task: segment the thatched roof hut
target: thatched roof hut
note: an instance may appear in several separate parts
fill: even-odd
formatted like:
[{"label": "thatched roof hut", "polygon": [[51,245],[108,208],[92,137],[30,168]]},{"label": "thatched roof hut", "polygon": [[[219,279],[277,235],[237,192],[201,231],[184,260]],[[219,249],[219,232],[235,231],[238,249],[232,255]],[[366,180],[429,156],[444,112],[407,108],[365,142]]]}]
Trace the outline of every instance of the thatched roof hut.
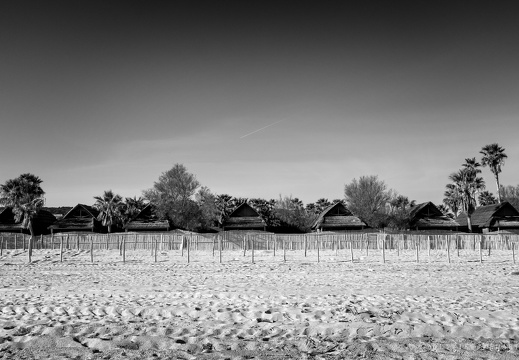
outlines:
[{"label": "thatched roof hut", "polygon": [[413,207],[410,211],[408,217],[411,230],[440,230],[457,231],[459,227],[458,222],[442,213],[432,202],[424,202]]},{"label": "thatched roof hut", "polygon": [[52,233],[61,232],[104,232],[105,228],[97,218],[99,213],[96,209],[90,206],[82,204],[78,204],[69,211],[69,212],[49,228]]},{"label": "thatched roof hut", "polygon": [[[10,207],[0,208],[0,232],[4,232],[23,233],[28,234],[31,232],[29,230],[22,227],[22,222],[16,222],[14,214]],[[53,224],[56,220],[53,214],[46,210],[40,209],[36,215],[33,220],[33,230],[35,235],[45,234],[48,233],[48,227]]]},{"label": "thatched roof hut", "polygon": [[355,216],[341,203],[337,203],[327,207],[327,208],[322,211],[312,226],[312,230],[329,231],[337,231],[362,230],[368,226],[362,220]]},{"label": "thatched roof hut", "polygon": [[[509,202],[501,202],[503,203],[484,206],[476,208],[471,217],[472,227],[472,232],[490,232],[502,230],[519,230],[519,211],[512,206]],[[464,230],[468,228],[467,214],[461,213],[456,220]]]},{"label": "thatched roof hut", "polygon": [[167,220],[161,220],[157,217],[151,204],[148,204],[131,220],[123,227],[127,231],[137,231],[135,232],[144,231],[170,231],[170,225]]},{"label": "thatched roof hut", "polygon": [[256,210],[246,203],[243,203],[235,209],[223,223],[223,228],[225,231],[230,230],[266,230],[266,223],[261,217]]}]

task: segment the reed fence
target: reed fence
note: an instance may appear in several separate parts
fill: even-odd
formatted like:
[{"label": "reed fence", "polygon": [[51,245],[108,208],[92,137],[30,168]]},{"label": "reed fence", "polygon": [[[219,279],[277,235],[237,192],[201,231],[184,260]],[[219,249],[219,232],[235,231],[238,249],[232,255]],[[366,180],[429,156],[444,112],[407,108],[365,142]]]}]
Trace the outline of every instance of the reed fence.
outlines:
[{"label": "reed fence", "polygon": [[[33,250],[59,249],[63,261],[63,252],[69,250],[90,250],[92,262],[94,251],[111,250],[118,250],[124,261],[127,254],[133,251],[148,250],[157,262],[157,252],[169,254],[176,252],[190,260],[190,255],[194,252],[211,253],[222,261],[222,252],[241,251],[245,256],[248,252],[254,262],[254,255],[261,251],[279,255],[286,261],[287,252],[298,252],[306,256],[310,253],[316,254],[318,262],[321,254],[330,252],[348,257],[353,262],[356,254],[358,262],[359,251],[365,256],[379,254],[381,261],[386,262],[386,250],[395,253],[413,251],[416,255],[416,262],[420,261],[420,254],[426,252],[430,256],[432,251],[441,251],[445,253],[446,261],[450,262],[452,254],[460,255],[460,251],[472,250],[479,253],[480,262],[485,254],[490,255],[492,251],[509,251],[514,264],[519,235],[515,234],[459,234],[435,235],[368,233],[334,233],[285,234],[230,232],[221,232],[217,234],[197,234],[163,233],[152,234],[134,233],[96,234],[82,233],[63,233],[48,235],[34,236]],[[10,250],[28,250],[30,235],[3,232],[0,236],[0,256]]]}]

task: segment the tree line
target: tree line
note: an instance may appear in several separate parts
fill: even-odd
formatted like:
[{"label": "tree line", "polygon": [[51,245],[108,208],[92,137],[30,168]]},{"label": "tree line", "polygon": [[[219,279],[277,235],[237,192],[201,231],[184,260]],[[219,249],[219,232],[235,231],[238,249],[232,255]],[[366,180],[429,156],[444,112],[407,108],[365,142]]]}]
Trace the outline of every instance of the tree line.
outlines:
[{"label": "tree line", "polygon": [[[116,227],[121,228],[131,220],[148,204],[152,204],[156,218],[169,220],[174,227],[188,230],[203,231],[221,227],[233,210],[245,201],[258,212],[265,222],[268,228],[281,232],[307,232],[323,210],[340,201],[356,216],[372,228],[388,228],[402,230],[409,228],[409,211],[416,205],[416,201],[389,189],[386,183],[375,175],[365,176],[353,180],[344,186],[344,198],[331,200],[322,198],[313,203],[304,204],[298,197],[279,195],[278,199],[247,198],[237,197],[227,194],[215,194],[207,187],[200,184],[195,175],[190,173],[183,164],[175,164],[171,169],[162,173],[152,187],[143,191],[142,196],[124,199],[110,190],[104,191],[103,195],[93,197],[95,201],[93,205],[99,212],[99,219],[110,232]],[[450,182],[446,185],[443,203],[437,207],[448,216],[457,217],[462,211],[468,215],[470,228],[470,216],[478,206],[496,203],[504,200],[519,208],[519,186],[504,186],[499,183],[499,176],[507,156],[498,144],[491,144],[481,148],[481,164],[475,157],[466,159],[460,170],[449,175]],[[28,173],[7,181],[0,188],[0,204],[11,207],[17,221],[32,233],[32,220],[44,203],[44,192],[41,186],[42,180],[35,175]],[[497,189],[497,198],[485,188],[485,184],[481,176],[481,167],[488,167],[495,177]]]}]

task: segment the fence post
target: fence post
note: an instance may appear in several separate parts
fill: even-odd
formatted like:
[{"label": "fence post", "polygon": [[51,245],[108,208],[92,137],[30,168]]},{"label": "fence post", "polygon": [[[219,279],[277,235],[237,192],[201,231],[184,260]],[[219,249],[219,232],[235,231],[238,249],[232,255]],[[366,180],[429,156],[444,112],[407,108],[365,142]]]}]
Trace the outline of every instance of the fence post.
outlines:
[{"label": "fence post", "polygon": [[181,255],[183,258],[184,254],[184,235],[182,235],[181,238]]},{"label": "fence post", "polygon": [[353,264],[354,260],[353,244],[353,239],[350,239],[350,249],[351,261]]},{"label": "fence post", "polygon": [[30,262],[32,262],[32,257],[33,243],[34,242],[32,234],[31,235],[29,239],[28,249],[29,261]]},{"label": "fence post", "polygon": [[511,243],[512,247],[513,262],[514,264],[516,263],[515,256],[515,243],[513,242]]},{"label": "fence post", "polygon": [[369,255],[369,235],[366,234],[366,257],[370,256]]},{"label": "fence post", "polygon": [[214,258],[215,254],[215,237],[217,236],[213,236],[212,241],[213,245],[212,243],[213,246],[212,247],[212,255]]},{"label": "fence post", "polygon": [[251,244],[251,261],[254,265],[254,247],[255,249],[254,242],[254,235],[251,240],[250,238]]},{"label": "fence post", "polygon": [[283,254],[283,261],[286,262],[286,252],[285,239],[283,236],[282,240]]},{"label": "fence post", "polygon": [[187,262],[190,263],[190,243],[191,237],[187,237],[186,243],[187,253]]},{"label": "fence post", "polygon": [[0,238],[0,256],[4,255],[3,254],[3,250],[4,238],[2,235]]},{"label": "fence post", "polygon": [[386,234],[383,234],[382,243],[382,262],[385,263],[385,252]]},{"label": "fence post", "polygon": [[308,236],[304,235],[304,256],[306,259],[307,255],[307,237]]},{"label": "fence post", "polygon": [[63,236],[60,236],[60,262],[63,262]]},{"label": "fence post", "polygon": [[245,236],[244,234],[242,243],[243,245],[243,255],[245,258],[246,254],[246,234]]},{"label": "fence post", "polygon": [[417,237],[415,244],[416,242],[416,261],[418,264],[419,260],[419,237]]},{"label": "fence post", "polygon": [[222,248],[223,244],[222,237],[221,238],[218,234],[219,242],[219,262],[222,263]]},{"label": "fence post", "polygon": [[17,241],[17,234],[15,234],[14,241],[15,247],[15,251],[17,248],[17,244],[18,246]]},{"label": "fence post", "polygon": [[26,250],[26,245],[25,234],[22,234],[23,252],[24,251]]},{"label": "fence post", "polygon": [[482,239],[480,236],[479,241],[479,249],[480,259],[480,263],[482,263]]},{"label": "fence post", "polygon": [[448,261],[449,265],[451,263],[450,254],[450,238],[448,235],[446,239],[447,253]]},{"label": "fence post", "polygon": [[277,240],[277,236],[275,233],[274,238],[273,250],[273,254],[274,258],[276,256]]},{"label": "fence post", "polygon": [[126,243],[126,237],[125,235],[122,239],[122,241],[121,245],[122,251],[123,263],[125,263],[125,253],[126,245],[125,247]]},{"label": "fence post", "polygon": [[316,242],[317,250],[317,260],[319,264],[320,261],[320,236],[317,236]]},{"label": "fence post", "polygon": [[158,240],[156,236],[155,237],[154,236],[155,240],[154,242],[155,244],[154,255],[154,261],[156,264],[157,260],[157,256],[158,244]]},{"label": "fence post", "polygon": [[80,236],[78,233],[77,236],[76,240],[77,244],[76,243],[77,247],[77,250],[81,249],[80,248]]},{"label": "fence post", "polygon": [[90,249],[91,261],[93,264],[94,259],[93,261],[93,249],[94,247],[93,236],[90,236]]}]

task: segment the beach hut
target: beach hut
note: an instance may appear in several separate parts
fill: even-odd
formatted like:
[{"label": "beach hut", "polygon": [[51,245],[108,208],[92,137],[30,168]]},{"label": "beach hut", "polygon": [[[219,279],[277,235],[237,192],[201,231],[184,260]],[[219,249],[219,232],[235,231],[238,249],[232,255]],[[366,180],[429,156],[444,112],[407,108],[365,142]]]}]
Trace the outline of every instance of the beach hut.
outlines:
[{"label": "beach hut", "polygon": [[[0,232],[23,233],[30,234],[29,229],[24,229],[22,226],[22,222],[16,222],[14,214],[9,206],[4,208],[0,208]],[[56,220],[53,214],[46,210],[40,209],[33,219],[33,230],[35,235],[46,234],[48,233],[48,227],[53,224]]]},{"label": "beach hut", "polygon": [[[519,231],[519,211],[513,207],[510,203],[505,201],[499,204],[493,204],[476,208],[471,217],[472,229],[473,232],[480,232],[485,233],[503,230],[515,232]],[[461,213],[456,220],[463,230],[468,230],[467,214]]]},{"label": "beach hut", "polygon": [[266,231],[266,223],[261,217],[256,210],[246,203],[243,203],[235,209],[223,223],[223,231],[236,230],[257,230]]},{"label": "beach hut", "polygon": [[126,232],[130,231],[141,232],[170,231],[170,226],[168,220],[162,220],[157,217],[151,204],[148,204],[132,219],[123,227]]},{"label": "beach hut", "polygon": [[431,202],[425,202],[412,207],[408,216],[410,228],[412,230],[436,230],[457,231],[459,227],[458,222],[444,214]]},{"label": "beach hut", "polygon": [[362,230],[368,226],[362,220],[355,216],[341,203],[337,203],[329,206],[320,213],[312,226],[312,230],[317,231],[343,231]]},{"label": "beach hut", "polygon": [[97,218],[99,212],[94,208],[90,206],[82,204],[78,204],[68,212],[59,220],[49,227],[49,228],[52,233],[63,232],[105,232],[106,228],[102,226],[101,222]]}]

